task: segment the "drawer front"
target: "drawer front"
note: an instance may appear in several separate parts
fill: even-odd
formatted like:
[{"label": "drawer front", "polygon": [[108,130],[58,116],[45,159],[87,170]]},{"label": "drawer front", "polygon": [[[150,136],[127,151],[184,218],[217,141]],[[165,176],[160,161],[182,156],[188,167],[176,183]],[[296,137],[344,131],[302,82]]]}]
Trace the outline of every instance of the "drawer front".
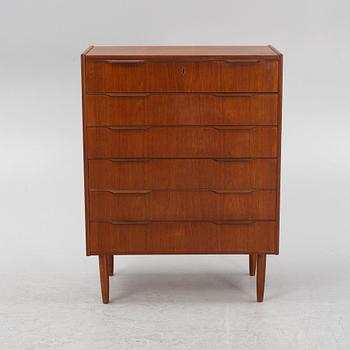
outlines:
[{"label": "drawer front", "polygon": [[92,126],[115,125],[277,125],[278,94],[229,94],[225,93],[207,94],[169,94],[133,93],[125,94],[112,93],[100,95],[87,95],[86,111],[87,119],[87,125]]},{"label": "drawer front", "polygon": [[128,190],[157,189],[161,190],[174,189],[197,189],[220,188],[237,190],[250,188],[255,189],[276,189],[277,159],[230,159],[109,159],[89,160],[89,185],[90,189],[111,189]]},{"label": "drawer front", "polygon": [[106,223],[90,223],[90,244],[91,254],[109,253],[114,254],[174,254],[233,253],[274,253],[276,250],[275,244],[276,230],[276,226],[275,222],[261,222],[226,224],[217,224],[202,222],[198,223],[194,222],[187,223],[181,222],[174,222],[168,223],[160,222],[156,223],[114,225]]},{"label": "drawer front", "polygon": [[156,62],[134,59],[132,60],[115,60],[91,61],[86,63],[86,85],[88,93],[95,92],[216,92],[278,92],[278,61],[270,60],[235,60],[192,62]]},{"label": "drawer front", "polygon": [[161,157],[159,158],[200,157],[216,158],[225,157],[277,157],[277,127],[216,127],[124,127],[103,127],[97,128],[91,127],[87,129],[88,143],[88,154],[89,158],[128,158]]},{"label": "drawer front", "polygon": [[108,191],[90,191],[90,221],[143,220],[248,220],[252,219],[257,220],[275,220],[276,200],[276,192],[271,190],[264,191],[240,192],[228,192],[224,190],[200,191]]}]

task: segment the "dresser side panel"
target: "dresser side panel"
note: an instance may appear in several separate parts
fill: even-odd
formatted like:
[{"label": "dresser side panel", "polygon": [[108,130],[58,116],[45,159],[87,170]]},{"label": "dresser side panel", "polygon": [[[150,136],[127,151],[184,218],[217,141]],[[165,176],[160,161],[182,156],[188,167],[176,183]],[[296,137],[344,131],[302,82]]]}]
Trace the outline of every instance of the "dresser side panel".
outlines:
[{"label": "dresser side panel", "polygon": [[83,139],[83,159],[84,181],[84,194],[85,216],[85,228],[86,250],[86,255],[90,255],[90,246],[89,225],[90,227],[89,218],[89,186],[88,155],[87,148],[88,144],[87,140],[86,123],[87,125],[86,108],[86,56],[89,51],[94,47],[91,46],[81,54],[81,73],[82,95],[82,117]]},{"label": "dresser side panel", "polygon": [[282,106],[283,84],[283,55],[275,49],[279,54],[279,64],[278,87],[278,128],[277,126],[278,131],[277,135],[278,139],[278,152],[277,165],[276,188],[276,221],[275,252],[277,256],[279,253],[280,217],[280,197],[281,193],[280,189],[281,183],[281,163],[282,133]]}]

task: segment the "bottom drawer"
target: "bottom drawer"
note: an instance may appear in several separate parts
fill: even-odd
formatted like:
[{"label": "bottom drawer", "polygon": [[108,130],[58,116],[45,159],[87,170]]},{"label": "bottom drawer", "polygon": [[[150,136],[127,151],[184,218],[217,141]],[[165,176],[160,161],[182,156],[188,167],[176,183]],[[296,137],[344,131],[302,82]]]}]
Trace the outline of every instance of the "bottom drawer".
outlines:
[{"label": "bottom drawer", "polygon": [[273,220],[263,222],[225,222],[218,223],[210,222],[139,222],[138,224],[130,222],[121,222],[117,224],[107,223],[90,223],[88,250],[89,254],[94,255],[107,253],[114,254],[201,254],[268,253],[277,253],[277,235],[276,224]]}]

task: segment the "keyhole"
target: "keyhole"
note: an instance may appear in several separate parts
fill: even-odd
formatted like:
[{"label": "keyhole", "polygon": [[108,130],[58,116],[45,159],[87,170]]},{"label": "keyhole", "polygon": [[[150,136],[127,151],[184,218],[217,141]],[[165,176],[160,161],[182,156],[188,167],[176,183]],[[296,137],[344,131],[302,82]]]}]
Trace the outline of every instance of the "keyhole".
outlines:
[{"label": "keyhole", "polygon": [[182,67],[181,70],[181,74],[184,75],[185,75],[186,71],[184,67]]}]

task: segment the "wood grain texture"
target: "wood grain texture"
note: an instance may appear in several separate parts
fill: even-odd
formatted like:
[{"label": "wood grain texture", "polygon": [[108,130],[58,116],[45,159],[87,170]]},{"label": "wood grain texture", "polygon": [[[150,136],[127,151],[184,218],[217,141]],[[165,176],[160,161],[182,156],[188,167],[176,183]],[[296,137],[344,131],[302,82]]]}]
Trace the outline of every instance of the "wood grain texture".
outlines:
[{"label": "wood grain texture", "polygon": [[158,127],[127,129],[115,129],[104,127],[95,128],[90,126],[87,130],[88,138],[88,152],[89,158],[142,158],[146,157],[167,158],[191,158],[204,157],[208,158],[241,157],[277,157],[277,127],[234,127],[219,129],[219,127],[193,127],[185,126],[183,127]]},{"label": "wood grain texture", "polygon": [[274,253],[276,248],[274,244],[275,228],[275,222],[258,222],[250,224],[216,224],[205,222],[155,222],[147,224],[127,224],[113,225],[109,223],[91,223],[91,254],[98,254],[102,252],[110,254],[203,254],[240,254],[248,251],[256,253],[262,252],[267,253]]},{"label": "wood grain texture", "polygon": [[114,272],[114,255],[109,255],[107,256],[108,258],[108,272],[109,276],[113,276]]},{"label": "wood grain texture", "polygon": [[136,57],[149,58],[169,58],[174,59],[187,57],[192,59],[199,58],[236,57],[240,58],[244,57],[249,58],[253,57],[276,58],[277,55],[274,49],[270,46],[95,46],[87,54],[89,59],[118,58],[132,58]]},{"label": "wood grain texture", "polygon": [[86,83],[85,78],[86,56],[88,52],[92,50],[92,45],[81,54],[81,75],[82,97],[82,121],[83,143],[83,153],[84,175],[84,187],[85,207],[84,205],[85,213],[85,228],[86,250],[86,254],[89,255],[89,240],[90,242],[89,235],[89,193],[88,184],[89,180],[88,161],[88,154],[87,147],[88,145],[86,128],[87,124],[86,109]]},{"label": "wood grain texture", "polygon": [[249,60],[243,61],[232,60],[205,62],[177,62],[171,61],[165,62],[139,61],[128,63],[119,61],[123,63],[110,62],[111,61],[87,61],[86,66],[86,80],[87,92],[205,92],[278,92],[278,61],[264,60],[253,61]]},{"label": "wood grain texture", "polygon": [[178,93],[174,94],[140,93],[114,93],[110,94],[87,94],[86,101],[87,126],[120,125],[277,125],[278,94],[230,94],[224,93],[202,94],[190,94]]},{"label": "wood grain texture", "polygon": [[90,192],[90,221],[96,221],[127,220],[275,220],[275,207],[276,196],[274,190],[247,192],[235,192],[191,191],[154,191],[143,193],[129,193],[127,192],[115,193],[100,191],[94,191]]},{"label": "wood grain texture", "polygon": [[262,302],[264,298],[265,283],[266,267],[266,254],[257,254],[257,277],[256,282],[257,300],[258,302]]},{"label": "wood grain texture", "polygon": [[109,265],[108,256],[104,254],[105,255],[99,255],[99,260],[100,280],[101,292],[102,296],[102,300],[104,304],[108,304],[109,302]]},{"label": "wood grain texture", "polygon": [[279,56],[279,69],[278,82],[279,88],[278,111],[278,145],[277,143],[278,151],[277,149],[278,162],[276,182],[276,189],[277,187],[276,196],[276,219],[277,223],[276,238],[276,245],[278,248],[276,254],[279,254],[279,243],[280,221],[280,200],[281,194],[280,196],[281,178],[281,161],[282,139],[282,103],[283,81],[283,55],[279,53],[276,49],[271,46],[271,48],[277,52]]},{"label": "wood grain texture", "polygon": [[255,276],[257,260],[257,258],[256,254],[249,254],[249,272],[250,276]]},{"label": "wood grain texture", "polygon": [[248,189],[275,189],[276,183],[276,175],[277,159],[261,159],[247,158],[243,159],[231,158],[203,159],[143,159],[132,158],[130,159],[101,159],[89,161],[90,177],[89,189],[143,190],[154,189],[166,190],[173,189],[199,189],[214,188],[231,190]]}]

